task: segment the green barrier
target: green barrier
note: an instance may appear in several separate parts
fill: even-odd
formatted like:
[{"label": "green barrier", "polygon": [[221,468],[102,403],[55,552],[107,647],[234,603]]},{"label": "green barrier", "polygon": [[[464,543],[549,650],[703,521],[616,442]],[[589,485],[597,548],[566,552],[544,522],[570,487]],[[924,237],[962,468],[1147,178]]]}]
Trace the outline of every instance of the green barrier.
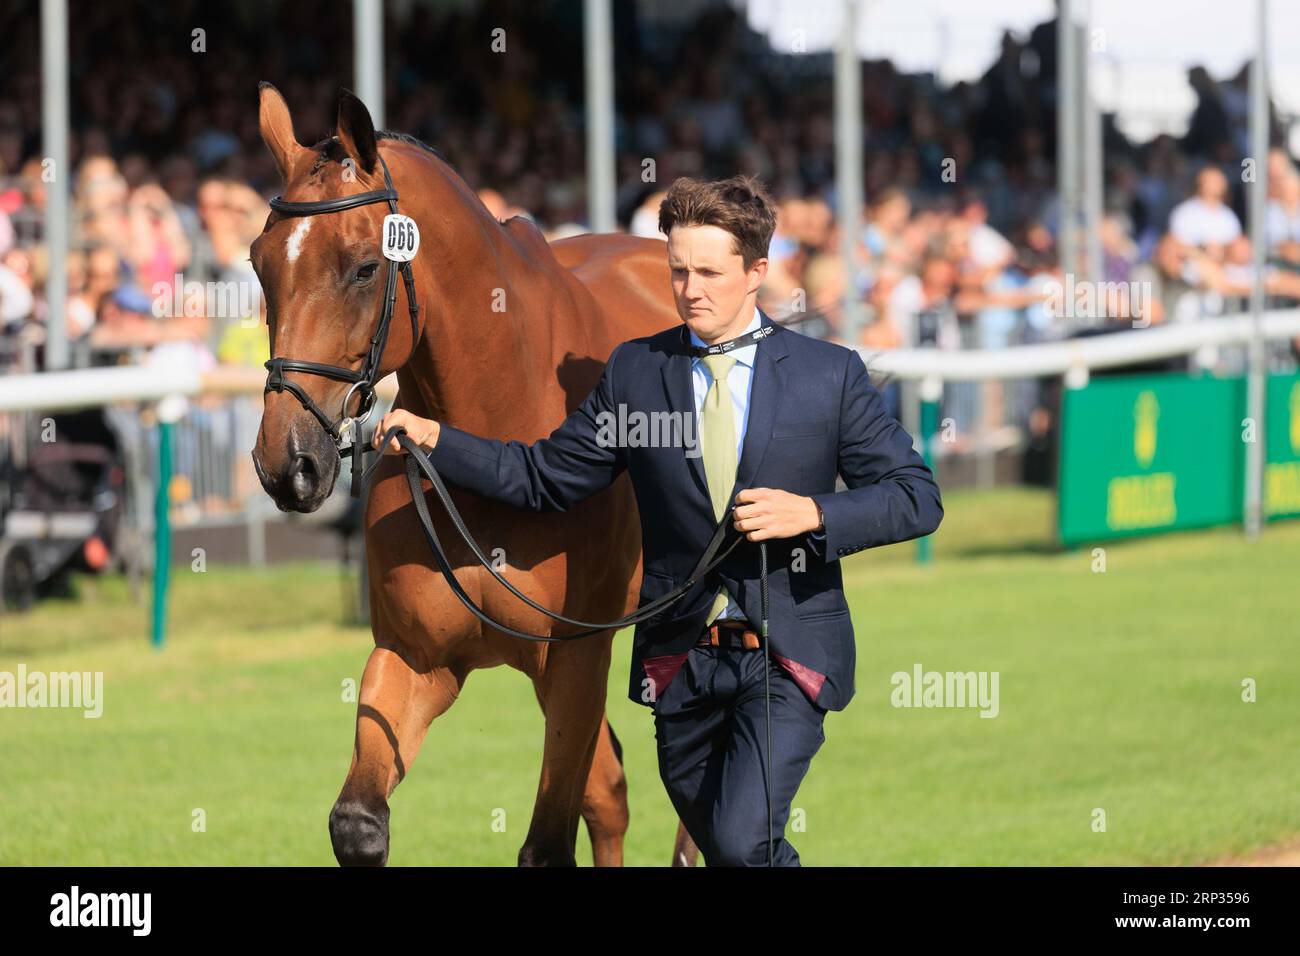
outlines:
[{"label": "green barrier", "polygon": [[[1058,494],[1058,534],[1063,545],[1239,522],[1243,516],[1245,452],[1252,433],[1245,427],[1246,379],[1169,373],[1110,377],[1094,380],[1082,389],[1067,389],[1063,395]],[[1266,442],[1264,510],[1269,520],[1300,515],[1300,375],[1270,376],[1266,387],[1265,435],[1252,437]]]},{"label": "green barrier", "polygon": [[[927,467],[933,468],[931,445],[938,430],[939,412],[939,402],[921,400],[920,405],[920,441],[922,458]],[[921,564],[927,564],[932,560],[933,550],[932,535],[927,535],[917,539],[916,561]]]},{"label": "green barrier", "polygon": [[1300,375],[1278,375],[1269,377],[1266,383],[1266,401],[1265,428],[1267,435],[1265,454],[1263,509],[1266,520],[1272,520],[1300,516]]}]

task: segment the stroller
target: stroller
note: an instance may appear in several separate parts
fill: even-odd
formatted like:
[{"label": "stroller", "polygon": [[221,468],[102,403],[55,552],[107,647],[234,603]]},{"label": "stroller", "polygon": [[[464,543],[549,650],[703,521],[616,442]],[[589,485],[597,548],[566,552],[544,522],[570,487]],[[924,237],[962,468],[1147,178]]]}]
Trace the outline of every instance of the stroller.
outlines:
[{"label": "stroller", "polygon": [[66,591],[73,570],[98,573],[118,565],[123,512],[127,504],[127,472],[122,442],[102,408],[54,414],[16,415],[0,422],[0,611],[26,611],[39,596]]}]

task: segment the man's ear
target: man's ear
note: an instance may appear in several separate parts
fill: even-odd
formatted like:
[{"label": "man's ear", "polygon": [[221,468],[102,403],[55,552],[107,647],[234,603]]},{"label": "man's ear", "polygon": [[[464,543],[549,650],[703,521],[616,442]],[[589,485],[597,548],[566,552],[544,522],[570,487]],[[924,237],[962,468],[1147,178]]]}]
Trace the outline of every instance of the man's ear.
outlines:
[{"label": "man's ear", "polygon": [[305,149],[296,139],[290,112],[282,95],[271,83],[263,81],[259,86],[259,123],[261,135],[274,160],[283,181],[288,183],[294,161]]},{"label": "man's ear", "polygon": [[754,261],[747,273],[748,280],[747,285],[747,292],[750,293],[757,291],[760,287],[765,279],[768,267],[769,261],[766,257]]}]

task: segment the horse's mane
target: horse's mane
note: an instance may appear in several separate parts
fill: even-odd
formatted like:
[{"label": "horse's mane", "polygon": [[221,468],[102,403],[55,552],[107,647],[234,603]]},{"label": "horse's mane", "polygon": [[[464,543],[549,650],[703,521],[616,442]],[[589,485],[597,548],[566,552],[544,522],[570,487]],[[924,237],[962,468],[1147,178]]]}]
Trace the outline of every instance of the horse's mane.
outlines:
[{"label": "horse's mane", "polygon": [[392,140],[417,147],[435,156],[454,169],[455,167],[439,149],[426,143],[420,139],[410,134],[386,130],[376,131],[376,140]]},{"label": "horse's mane", "polygon": [[[454,170],[454,166],[440,150],[407,133],[378,129],[375,133],[376,140],[399,142],[416,147],[435,156]],[[320,154],[312,172],[316,172],[323,163],[330,161],[342,162],[347,156],[337,136],[331,136],[319,141],[311,148]]]}]

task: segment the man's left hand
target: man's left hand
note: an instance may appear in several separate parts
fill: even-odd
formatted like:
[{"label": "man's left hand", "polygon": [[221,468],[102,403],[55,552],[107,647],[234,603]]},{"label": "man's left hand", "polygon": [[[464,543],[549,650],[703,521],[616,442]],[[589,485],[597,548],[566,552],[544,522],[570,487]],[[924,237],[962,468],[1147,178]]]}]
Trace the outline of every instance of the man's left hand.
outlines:
[{"label": "man's left hand", "polygon": [[752,541],[793,537],[817,529],[820,522],[817,506],[811,497],[796,495],[779,489],[753,488],[742,490],[736,494],[733,516],[734,527]]}]

